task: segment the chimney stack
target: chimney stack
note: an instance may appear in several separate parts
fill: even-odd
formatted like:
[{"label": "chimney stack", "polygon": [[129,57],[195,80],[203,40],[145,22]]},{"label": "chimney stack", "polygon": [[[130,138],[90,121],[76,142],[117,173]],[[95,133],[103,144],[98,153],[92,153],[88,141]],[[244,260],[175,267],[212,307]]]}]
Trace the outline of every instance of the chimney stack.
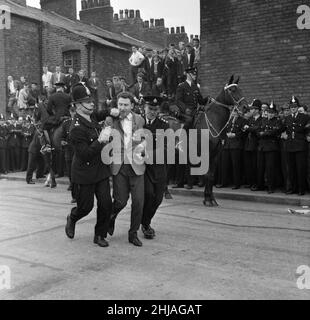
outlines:
[{"label": "chimney stack", "polygon": [[140,10],[136,10],[136,18],[140,19],[141,18],[140,14]]}]

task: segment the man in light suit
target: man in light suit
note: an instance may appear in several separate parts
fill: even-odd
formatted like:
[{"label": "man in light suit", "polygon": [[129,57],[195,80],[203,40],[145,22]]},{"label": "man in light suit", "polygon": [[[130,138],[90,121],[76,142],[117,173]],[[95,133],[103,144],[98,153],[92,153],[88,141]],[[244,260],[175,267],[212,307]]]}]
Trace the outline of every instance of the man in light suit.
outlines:
[{"label": "man in light suit", "polygon": [[[145,120],[140,116],[132,112],[134,105],[134,99],[131,93],[124,92],[119,94],[118,99],[118,108],[120,112],[120,118],[113,121],[113,128],[121,135],[121,145],[115,145],[113,152],[113,160],[111,168],[113,176],[113,196],[114,200],[113,207],[113,213],[111,217],[110,227],[108,232],[112,236],[114,232],[116,216],[126,207],[130,194],[132,201],[131,220],[131,224],[129,232],[129,242],[136,246],[141,247],[142,243],[139,239],[137,233],[140,227],[143,213],[144,199],[144,174],[146,169],[143,158],[143,154],[145,146],[143,141],[136,134],[137,130],[142,130],[145,124]],[[143,161],[135,161],[137,156]],[[113,161],[116,159],[120,159],[120,161]]]},{"label": "man in light suit", "polygon": [[61,68],[60,66],[56,66],[55,71],[55,72],[52,76],[52,80],[51,78],[53,89],[54,87],[56,91],[56,83],[65,83],[66,79],[66,75],[65,74],[61,72]]}]

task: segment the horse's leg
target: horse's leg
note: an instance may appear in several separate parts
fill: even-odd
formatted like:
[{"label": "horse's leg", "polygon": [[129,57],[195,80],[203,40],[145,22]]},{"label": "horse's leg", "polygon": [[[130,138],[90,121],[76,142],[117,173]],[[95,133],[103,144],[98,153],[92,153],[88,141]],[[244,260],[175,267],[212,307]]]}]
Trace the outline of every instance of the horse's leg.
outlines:
[{"label": "horse's leg", "polygon": [[215,170],[216,163],[215,158],[210,156],[209,170],[205,177],[205,183],[204,200],[203,202],[205,206],[210,207],[218,206],[218,204],[215,198],[213,191],[214,180]]},{"label": "horse's leg", "polygon": [[55,177],[56,161],[56,156],[55,151],[52,151],[50,157],[51,157],[50,160],[50,165],[51,163],[50,167],[51,183],[51,188],[56,188],[57,186],[56,180]]}]

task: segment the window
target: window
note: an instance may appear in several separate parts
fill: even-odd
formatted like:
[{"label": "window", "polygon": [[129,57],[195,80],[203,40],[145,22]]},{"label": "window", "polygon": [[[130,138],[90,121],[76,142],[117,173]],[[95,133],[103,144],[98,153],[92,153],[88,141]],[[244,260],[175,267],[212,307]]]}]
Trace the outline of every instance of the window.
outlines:
[{"label": "window", "polygon": [[66,70],[67,72],[69,68],[73,68],[75,72],[78,72],[81,68],[81,63],[80,58],[81,60],[81,55],[80,50],[76,50],[72,51],[69,51],[63,52],[63,63]]}]

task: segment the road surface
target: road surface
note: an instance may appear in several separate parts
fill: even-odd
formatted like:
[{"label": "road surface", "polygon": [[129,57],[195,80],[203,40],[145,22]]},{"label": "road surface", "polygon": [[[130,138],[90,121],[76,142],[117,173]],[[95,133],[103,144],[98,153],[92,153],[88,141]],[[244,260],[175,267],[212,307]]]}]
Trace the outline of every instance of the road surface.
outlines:
[{"label": "road surface", "polygon": [[153,241],[143,239],[143,248],[138,248],[128,243],[127,234],[130,216],[129,207],[118,217],[114,238],[109,238],[110,246],[107,250],[92,244],[95,219],[95,212],[76,226],[76,238],[72,241],[65,237],[64,228],[67,215],[71,207],[69,194],[64,185],[52,190],[40,184],[29,186],[22,182],[0,180],[0,266],[9,266],[11,273],[11,289],[0,289],[0,299],[127,299],[131,300],[140,299],[162,300],[181,299],[310,299],[310,290],[299,290],[296,284],[298,276],[295,272],[300,265],[310,266],[310,217],[288,215],[286,206],[261,204],[237,201],[220,200],[221,207],[216,209],[205,209],[200,198],[178,197],[163,203],[153,223],[158,235]]}]

